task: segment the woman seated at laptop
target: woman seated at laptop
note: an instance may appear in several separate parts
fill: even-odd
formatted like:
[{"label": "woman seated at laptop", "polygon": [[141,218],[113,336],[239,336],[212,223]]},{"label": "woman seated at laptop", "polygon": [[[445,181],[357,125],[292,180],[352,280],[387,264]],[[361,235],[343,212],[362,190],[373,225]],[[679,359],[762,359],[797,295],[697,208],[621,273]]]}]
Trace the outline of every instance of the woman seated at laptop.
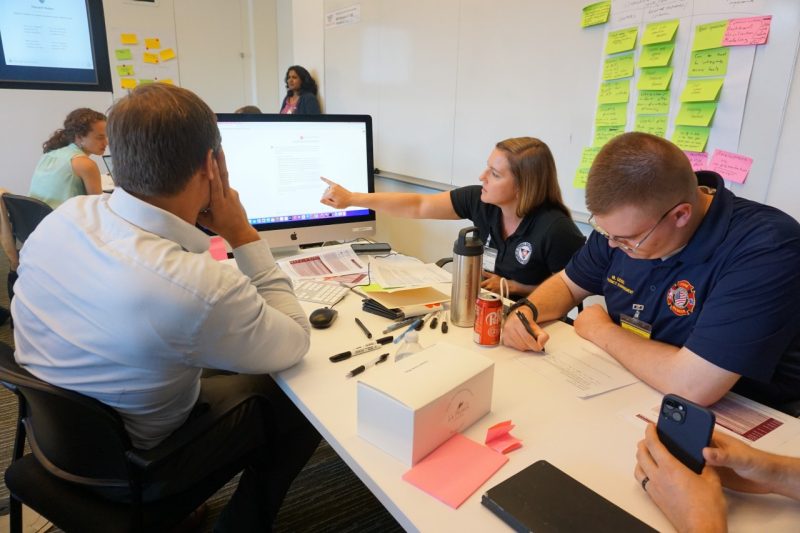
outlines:
[{"label": "woman seated at laptop", "polygon": [[501,278],[507,278],[511,295],[525,296],[552,274],[563,269],[576,250],[582,246],[585,239],[573,222],[569,211],[563,202],[557,179],[554,159],[548,146],[537,138],[524,137],[507,139],[497,143],[488,158],[487,167],[479,177],[481,185],[468,186],[434,194],[394,193],[354,193],[327,179],[322,178],[328,185],[320,202],[337,209],[358,206],[400,217],[439,219],[470,219],[478,229],[485,247],[483,288],[499,293]]},{"label": "woman seated at laptop", "polygon": [[108,143],[106,135],[106,117],[102,113],[86,108],[79,108],[69,113],[65,119],[63,128],[56,130],[43,145],[44,154],[36,166],[32,178],[29,195],[45,202],[54,209],[71,197],[88,194],[98,194],[102,193],[100,171],[97,165],[88,155],[102,155],[105,151]]}]

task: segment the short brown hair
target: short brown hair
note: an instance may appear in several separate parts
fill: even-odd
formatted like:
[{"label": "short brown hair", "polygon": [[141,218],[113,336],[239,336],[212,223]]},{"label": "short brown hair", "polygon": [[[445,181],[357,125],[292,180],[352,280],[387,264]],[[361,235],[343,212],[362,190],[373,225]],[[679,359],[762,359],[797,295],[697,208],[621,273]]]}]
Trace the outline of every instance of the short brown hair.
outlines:
[{"label": "short brown hair", "polygon": [[592,214],[606,214],[616,209],[632,205],[640,206],[647,211],[659,213],[667,206],[684,201],[693,202],[697,194],[697,179],[686,156],[677,146],[663,138],[640,132],[630,132],[618,136],[607,143],[597,155],[589,171],[586,188],[586,206]]},{"label": "short brown hair", "polygon": [[553,156],[548,146],[540,140],[532,137],[508,138],[497,143],[496,148],[506,153],[511,171],[517,180],[519,188],[519,198],[516,215],[520,217],[524,217],[543,204],[549,204],[563,211],[568,216],[572,215],[563,202],[557,178],[556,168]]},{"label": "short brown hair", "polygon": [[149,196],[173,196],[183,190],[197,170],[205,163],[208,150],[219,150],[221,140],[215,114],[198,96],[188,90],[167,84],[155,83],[140,86],[113,105],[109,113],[107,130],[115,171],[114,179],[116,184],[129,192]]}]

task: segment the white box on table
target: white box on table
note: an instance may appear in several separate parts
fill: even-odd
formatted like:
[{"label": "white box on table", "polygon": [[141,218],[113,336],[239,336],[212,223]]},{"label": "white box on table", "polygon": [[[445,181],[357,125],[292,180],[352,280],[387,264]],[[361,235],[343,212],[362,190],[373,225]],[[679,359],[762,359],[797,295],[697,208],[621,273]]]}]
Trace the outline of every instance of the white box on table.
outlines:
[{"label": "white box on table", "polygon": [[438,343],[372,374],[367,373],[357,384],[358,416],[358,435],[410,466],[414,465],[454,434],[461,432],[491,410],[494,362],[474,351],[444,343]]}]

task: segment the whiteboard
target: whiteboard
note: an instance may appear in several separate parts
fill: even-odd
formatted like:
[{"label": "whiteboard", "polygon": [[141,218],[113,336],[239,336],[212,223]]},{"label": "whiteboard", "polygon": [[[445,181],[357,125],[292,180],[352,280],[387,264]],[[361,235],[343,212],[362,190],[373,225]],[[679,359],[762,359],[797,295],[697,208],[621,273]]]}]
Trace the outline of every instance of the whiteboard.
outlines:
[{"label": "whiteboard", "polygon": [[[575,211],[585,212],[584,191],[571,185],[583,148],[590,145],[602,63],[606,26],[580,28],[581,9],[592,0],[535,2],[528,0],[440,0],[432,3],[419,0],[362,0],[358,22],[324,28],[326,99],[328,113],[371,113],[374,121],[376,166],[382,170],[450,185],[475,184],[495,143],[503,138],[532,135],[546,142],[554,153],[565,203]],[[800,3],[796,0],[612,0],[612,12],[639,7],[654,20],[678,6],[697,17],[719,15],[719,19],[764,14],[773,15],[768,44],[757,47],[738,146],[732,149],[755,159],[746,184],[730,186],[737,194],[761,201],[766,201],[796,62],[800,27]],[[325,13],[353,5],[353,1],[325,0]]]}]

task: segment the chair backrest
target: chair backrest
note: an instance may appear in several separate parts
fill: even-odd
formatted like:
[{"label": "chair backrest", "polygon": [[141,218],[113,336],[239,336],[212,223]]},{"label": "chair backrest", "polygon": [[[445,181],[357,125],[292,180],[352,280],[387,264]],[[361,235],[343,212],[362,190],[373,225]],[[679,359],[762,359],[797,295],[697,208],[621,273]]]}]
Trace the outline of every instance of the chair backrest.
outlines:
[{"label": "chair backrest", "polygon": [[25,412],[23,420],[32,452],[39,462],[52,474],[71,482],[104,487],[129,487],[129,468],[125,452],[133,448],[119,414],[111,408],[98,401],[83,395],[51,385],[37,378],[18,365],[14,359],[12,349],[0,342],[0,380],[9,384],[25,403]]},{"label": "chair backrest", "polygon": [[30,197],[7,193],[2,195],[2,201],[4,202],[11,224],[12,232],[14,236],[20,243],[24,243],[29,236],[38,225],[48,214],[52,212],[52,208],[47,204],[39,200]]}]

